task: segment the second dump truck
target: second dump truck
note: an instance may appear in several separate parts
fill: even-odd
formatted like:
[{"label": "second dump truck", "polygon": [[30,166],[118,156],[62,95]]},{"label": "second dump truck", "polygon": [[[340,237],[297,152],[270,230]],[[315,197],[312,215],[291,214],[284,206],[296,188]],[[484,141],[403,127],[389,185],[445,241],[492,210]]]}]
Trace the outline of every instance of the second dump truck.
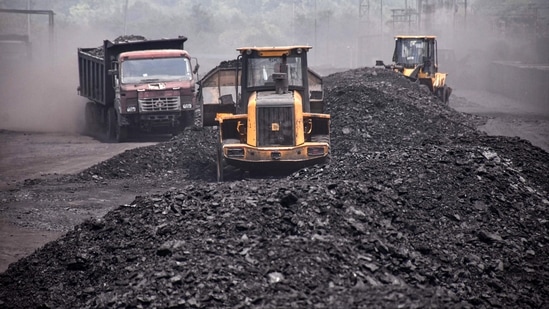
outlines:
[{"label": "second dump truck", "polygon": [[200,82],[200,98],[202,109],[202,121],[204,126],[218,126],[219,137],[217,148],[217,180],[223,181],[224,169],[227,164],[247,171],[262,170],[291,170],[324,162],[328,158],[330,149],[330,115],[324,112],[322,81],[320,76],[308,68],[307,57],[310,46],[283,46],[281,47],[243,47],[236,50],[241,54],[236,60],[224,62],[209,72]]},{"label": "second dump truck", "polygon": [[195,85],[198,66],[192,67],[190,54],[182,48],[187,38],[182,36],[171,39],[147,40],[141,36],[120,37],[113,42],[106,39],[99,48],[78,48],[79,83],[78,93],[89,100],[85,110],[86,127],[88,132],[105,136],[111,141],[121,142],[127,139],[129,135],[137,135],[141,133],[167,133],[176,134],[185,127],[193,124],[196,105],[196,94]]}]

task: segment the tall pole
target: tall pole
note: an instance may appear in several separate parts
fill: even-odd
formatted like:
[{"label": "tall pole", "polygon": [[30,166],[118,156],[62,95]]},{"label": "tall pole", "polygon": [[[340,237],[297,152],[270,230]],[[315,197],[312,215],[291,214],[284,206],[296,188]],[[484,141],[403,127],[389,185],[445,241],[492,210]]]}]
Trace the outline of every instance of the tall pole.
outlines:
[{"label": "tall pole", "polygon": [[381,37],[383,37],[383,0],[380,0],[380,27]]},{"label": "tall pole", "polygon": [[293,0],[292,3],[292,44],[296,44],[295,26],[295,0]]},{"label": "tall pole", "polygon": [[124,13],[124,35],[128,34],[127,33],[127,17],[128,5],[128,1],[130,0],[126,0],[125,2]]},{"label": "tall pole", "polygon": [[453,30],[455,34],[456,28],[455,30],[456,26],[456,13],[457,5],[456,0],[453,0],[452,12],[453,20],[452,19],[453,26]]},{"label": "tall pole", "polygon": [[[31,28],[31,19],[30,14],[27,14],[27,38],[30,42]],[[29,10],[30,12],[31,7],[30,0],[27,0],[27,10]]]},{"label": "tall pole", "polygon": [[314,46],[314,54],[315,64],[318,62],[316,49],[317,50],[318,49],[316,45],[317,45],[317,0],[315,0],[314,5],[315,5],[314,10]]},{"label": "tall pole", "polygon": [[464,11],[464,28],[467,29],[467,0],[465,0]]}]

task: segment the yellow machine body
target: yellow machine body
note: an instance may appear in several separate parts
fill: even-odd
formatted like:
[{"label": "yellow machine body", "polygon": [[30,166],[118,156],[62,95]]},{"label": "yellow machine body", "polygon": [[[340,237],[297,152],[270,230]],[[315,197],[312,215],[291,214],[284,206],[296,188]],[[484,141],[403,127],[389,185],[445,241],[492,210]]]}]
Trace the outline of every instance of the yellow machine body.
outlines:
[{"label": "yellow machine body", "polygon": [[[324,112],[322,80],[317,74],[308,69],[306,56],[310,46],[287,46],[283,47],[247,47],[238,49],[241,55],[232,68],[216,68],[203,79],[202,86],[207,85],[212,86],[203,90],[212,97],[203,102],[203,123],[219,126],[218,161],[218,180],[222,180],[224,165],[231,165],[248,171],[291,170],[323,162],[328,158],[330,150],[330,115]],[[232,100],[233,94],[238,98],[237,103]],[[209,104],[205,101],[218,101]]]},{"label": "yellow machine body", "polygon": [[428,87],[430,91],[439,97],[443,102],[447,103],[452,90],[446,83],[447,73],[439,72],[438,61],[437,41],[436,36],[403,35],[395,36],[395,48],[393,56],[393,65],[385,66],[382,61],[378,61],[378,63],[401,73],[408,78]]}]

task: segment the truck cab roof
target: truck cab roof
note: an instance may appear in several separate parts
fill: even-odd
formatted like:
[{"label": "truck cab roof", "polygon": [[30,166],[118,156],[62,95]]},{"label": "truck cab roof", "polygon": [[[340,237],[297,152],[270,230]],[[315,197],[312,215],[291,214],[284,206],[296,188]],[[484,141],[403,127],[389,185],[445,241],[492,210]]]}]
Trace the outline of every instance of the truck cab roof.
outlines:
[{"label": "truck cab roof", "polygon": [[191,58],[187,51],[183,50],[173,49],[163,49],[159,50],[146,50],[132,51],[124,52],[119,55],[120,59],[133,59],[154,58],[182,57]]}]

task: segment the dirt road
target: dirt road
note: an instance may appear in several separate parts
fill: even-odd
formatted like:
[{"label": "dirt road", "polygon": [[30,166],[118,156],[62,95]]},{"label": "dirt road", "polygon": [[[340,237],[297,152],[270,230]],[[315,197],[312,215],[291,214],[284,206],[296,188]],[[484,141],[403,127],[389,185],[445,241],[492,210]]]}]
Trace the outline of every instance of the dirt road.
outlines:
[{"label": "dirt road", "polygon": [[0,171],[0,189],[7,189],[26,179],[31,179],[58,175],[75,173],[127,150],[154,144],[153,142],[107,143],[102,143],[91,137],[73,133],[47,133],[0,131]]},{"label": "dirt road", "polygon": [[490,135],[496,135],[514,137],[516,136],[529,141],[534,145],[540,147],[549,153],[549,100],[542,106],[527,102],[519,102],[504,96],[484,91],[466,90],[457,89],[450,102],[450,106],[458,111],[466,113],[484,116],[488,118],[486,124],[478,128]]},{"label": "dirt road", "polygon": [[[95,164],[130,149],[152,145],[157,141],[121,143],[103,143],[93,138],[75,133],[47,133],[17,132],[0,130],[0,197],[0,257],[0,272],[4,271],[9,264],[31,253],[37,248],[63,234],[71,224],[77,224],[85,218],[101,216],[113,205],[128,203],[138,194],[134,191],[121,189],[114,185],[108,187],[99,183],[97,188],[81,187],[76,183],[65,191],[65,196],[60,199],[58,207],[50,204],[46,207],[40,203],[30,202],[30,198],[40,193],[30,190],[22,190],[13,201],[1,194],[14,190],[24,182],[36,179],[53,178],[62,174],[77,173]],[[32,226],[20,225],[18,221],[26,221],[30,219],[36,223]],[[73,207],[66,207],[67,203]],[[11,211],[6,211],[9,206]]]}]

